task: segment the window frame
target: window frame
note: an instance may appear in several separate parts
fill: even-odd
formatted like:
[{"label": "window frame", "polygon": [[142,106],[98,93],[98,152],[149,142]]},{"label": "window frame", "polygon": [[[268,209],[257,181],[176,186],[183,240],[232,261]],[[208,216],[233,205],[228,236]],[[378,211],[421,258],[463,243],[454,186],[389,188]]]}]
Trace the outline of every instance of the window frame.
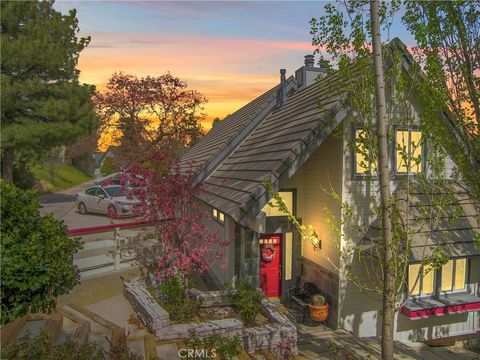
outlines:
[{"label": "window frame", "polygon": [[[423,132],[420,128],[420,126],[414,125],[415,126],[406,127],[402,125],[397,125],[393,127],[393,131],[392,162],[392,172],[395,178],[401,178],[407,176],[415,176],[425,174],[426,168],[426,154],[427,156],[426,147],[426,142],[423,136]],[[421,153],[420,172],[414,173],[408,171],[406,172],[397,172],[397,150],[396,148],[397,144],[397,131],[408,131],[409,136],[408,143],[410,147],[411,141],[411,132],[414,131],[422,133],[421,142]]]},{"label": "window frame", "polygon": [[[212,210],[211,215],[214,220],[219,223],[223,225],[224,225],[225,221],[225,213],[224,213],[217,208],[213,207],[212,206]],[[220,218],[221,216],[223,219],[222,221]],[[216,212],[216,216],[215,214]]]},{"label": "window frame", "polygon": [[410,286],[409,282],[410,280],[408,275],[407,278],[407,289],[408,297],[411,298],[422,298],[431,297],[435,296],[437,288],[436,284],[438,279],[437,270],[432,270],[428,273],[432,272],[433,276],[433,282],[432,286],[433,290],[432,293],[426,294],[423,293],[423,282],[424,278],[423,271],[424,267],[421,263],[415,262],[417,263],[410,263],[409,262],[408,267],[410,267],[410,265],[415,265],[419,264],[420,268],[419,273],[421,273],[421,277],[420,275],[418,281],[419,293],[417,294],[410,294]]},{"label": "window frame", "polygon": [[[466,257],[459,257],[457,258],[450,258],[449,261],[454,261],[453,265],[452,274],[452,289],[448,291],[446,291],[442,290],[442,287],[441,280],[443,280],[443,270],[441,275],[442,276],[440,282],[438,286],[440,296],[441,295],[445,295],[457,293],[463,293],[468,291],[469,278],[470,274],[470,258]],[[456,267],[455,265],[457,260],[462,260],[460,259],[464,259],[466,260],[465,265],[465,276],[464,287],[461,289],[454,289],[456,272]]]},{"label": "window frame", "polygon": [[[406,298],[410,299],[431,298],[443,298],[449,295],[455,294],[468,293],[470,286],[470,269],[471,257],[465,256],[460,257],[453,257],[448,259],[451,260],[466,259],[465,272],[465,285],[463,289],[459,289],[457,290],[453,289],[450,291],[442,291],[442,267],[432,270],[434,275],[433,286],[433,290],[432,294],[422,294],[423,280],[423,275],[419,280],[420,293],[414,295],[410,294],[410,290],[408,272],[408,267],[407,269],[406,294]],[[422,263],[417,262],[413,262],[408,264],[408,266]],[[453,270],[452,275],[452,281],[455,275]],[[423,267],[421,265],[421,270]]]},{"label": "window frame", "polygon": [[[292,214],[295,218],[296,217],[297,211],[297,189],[295,188],[288,188],[286,189],[282,189],[278,191],[278,193],[285,192],[291,192],[292,194]],[[267,218],[278,218],[287,217],[287,215],[278,215],[274,216],[267,216]],[[271,199],[264,205],[266,206],[272,199]]]}]

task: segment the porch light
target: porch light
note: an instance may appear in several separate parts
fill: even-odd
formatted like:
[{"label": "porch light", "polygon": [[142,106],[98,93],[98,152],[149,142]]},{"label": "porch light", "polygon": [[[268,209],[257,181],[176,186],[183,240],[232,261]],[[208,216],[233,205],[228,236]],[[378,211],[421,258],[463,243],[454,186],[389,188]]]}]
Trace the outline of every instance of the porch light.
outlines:
[{"label": "porch light", "polygon": [[317,234],[315,230],[312,235],[311,241],[315,248],[321,249],[321,240],[319,239]]}]

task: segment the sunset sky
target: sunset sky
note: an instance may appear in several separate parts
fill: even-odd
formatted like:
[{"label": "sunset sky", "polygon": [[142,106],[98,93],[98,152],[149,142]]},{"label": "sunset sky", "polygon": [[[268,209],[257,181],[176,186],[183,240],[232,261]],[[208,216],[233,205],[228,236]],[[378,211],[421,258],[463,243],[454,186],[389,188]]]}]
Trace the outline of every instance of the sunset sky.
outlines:
[{"label": "sunset sky", "polygon": [[[79,64],[81,72],[81,81],[96,85],[100,91],[113,71],[121,71],[139,76],[150,75],[155,76],[170,72],[188,83],[189,87],[203,93],[209,101],[206,108],[209,121],[215,117],[223,118],[226,114],[231,113],[279,82],[279,68],[287,68],[287,77],[303,64],[303,56],[312,52],[309,20],[322,14],[325,2],[317,1],[293,2],[219,2],[108,1],[57,1],[54,6],[64,13],[74,7],[77,11],[81,36],[91,36],[92,42],[81,54]],[[400,36],[408,45],[412,39],[401,26],[394,26],[389,37]]]}]

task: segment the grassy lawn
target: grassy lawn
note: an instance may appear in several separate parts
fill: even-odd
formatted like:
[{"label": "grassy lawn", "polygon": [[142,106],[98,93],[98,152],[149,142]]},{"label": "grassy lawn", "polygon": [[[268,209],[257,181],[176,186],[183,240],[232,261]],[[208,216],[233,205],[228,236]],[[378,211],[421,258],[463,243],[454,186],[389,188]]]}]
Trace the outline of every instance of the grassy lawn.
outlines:
[{"label": "grassy lawn", "polygon": [[63,190],[84,182],[92,178],[93,177],[83,172],[78,170],[72,166],[67,164],[59,164],[54,166],[53,177],[49,170],[46,166],[45,168],[40,165],[35,165],[32,170],[36,178],[46,185],[47,192],[53,192]]}]

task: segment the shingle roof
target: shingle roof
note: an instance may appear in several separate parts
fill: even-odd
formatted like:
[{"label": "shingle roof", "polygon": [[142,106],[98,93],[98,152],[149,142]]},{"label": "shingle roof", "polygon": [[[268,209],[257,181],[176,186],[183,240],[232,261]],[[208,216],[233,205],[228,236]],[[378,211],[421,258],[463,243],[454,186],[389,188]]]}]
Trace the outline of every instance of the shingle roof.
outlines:
[{"label": "shingle roof", "polygon": [[[196,144],[182,157],[180,164],[180,169],[189,169],[196,168],[197,170],[202,169],[220,153],[248,124],[270,104],[275,101],[276,95],[279,85],[277,85],[227,117],[213,128]],[[287,82],[294,82],[293,76],[287,80]]]},{"label": "shingle roof", "polygon": [[263,185],[263,179],[268,176],[277,191],[308,158],[311,153],[321,144],[344,117],[346,113],[341,104],[340,97],[334,84],[338,77],[334,74],[323,79],[318,83],[300,90],[292,94],[282,108],[276,110],[266,117],[244,142],[233,151],[215,170],[204,182],[204,192],[202,199],[215,207],[228,214],[243,225],[248,225],[270,198]]}]

